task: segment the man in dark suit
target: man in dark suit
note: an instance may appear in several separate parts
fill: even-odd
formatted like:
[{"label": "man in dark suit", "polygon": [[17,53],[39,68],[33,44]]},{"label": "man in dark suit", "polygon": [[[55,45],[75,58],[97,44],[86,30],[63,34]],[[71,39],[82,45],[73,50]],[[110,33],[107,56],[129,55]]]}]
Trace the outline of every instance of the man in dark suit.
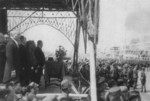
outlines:
[{"label": "man in dark suit", "polygon": [[27,65],[27,56],[26,58],[27,53],[27,49],[25,45],[26,45],[26,38],[24,36],[20,36],[20,43],[19,47],[20,59],[20,81],[22,85],[25,85],[26,74],[25,73],[25,69]]},{"label": "man in dark suit", "polygon": [[35,71],[36,75],[36,76],[35,80],[36,79],[35,81],[38,85],[40,83],[40,79],[42,75],[43,67],[45,63],[45,57],[43,51],[42,52],[43,43],[40,39],[37,43],[37,46],[35,50],[35,55],[37,62],[37,67]]},{"label": "man in dark suit", "polygon": [[[46,62],[45,67],[46,68],[47,68],[46,72],[49,78],[49,79],[54,78],[59,80],[62,81],[64,76],[65,76],[65,64],[61,61],[57,61],[59,60],[51,62]],[[50,82],[51,82],[51,81],[50,80]]]},{"label": "man in dark suit", "polygon": [[19,37],[18,36],[14,38],[11,38],[8,42],[6,46],[6,62],[4,74],[3,82],[7,82],[11,77],[12,72],[14,72],[15,71],[17,79],[19,76],[20,69],[19,66],[20,68],[19,64],[20,66],[19,57],[19,42],[18,44],[19,40]]},{"label": "man in dark suit", "polygon": [[47,61],[45,63],[45,68],[44,72],[45,78],[45,84],[48,84],[50,81],[51,68],[54,67],[54,61],[52,57],[49,57]]},{"label": "man in dark suit", "polygon": [[6,53],[6,42],[3,34],[1,32],[0,35],[0,84],[3,80],[4,71],[6,59],[5,51]]},{"label": "man in dark suit", "polygon": [[35,82],[35,77],[36,79],[35,75],[36,77],[35,70],[37,66],[37,61],[35,56],[35,52],[36,46],[33,40],[28,40],[30,41],[27,41],[26,45],[27,51],[26,56],[27,62],[26,60],[27,63],[25,69],[26,79],[25,77],[26,81],[25,79],[27,85],[31,82]]}]

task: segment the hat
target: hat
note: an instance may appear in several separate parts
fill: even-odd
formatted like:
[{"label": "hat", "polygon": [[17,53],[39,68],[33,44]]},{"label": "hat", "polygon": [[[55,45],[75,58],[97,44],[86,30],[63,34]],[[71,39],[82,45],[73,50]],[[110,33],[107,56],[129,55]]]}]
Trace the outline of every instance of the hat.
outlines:
[{"label": "hat", "polygon": [[27,87],[27,92],[30,92],[32,88],[33,89],[36,89],[39,85],[33,82],[31,82]]},{"label": "hat", "polygon": [[6,86],[4,84],[0,84],[0,90],[6,89]]},{"label": "hat", "polygon": [[6,85],[2,84],[0,84],[0,98],[5,98],[6,95],[10,93],[10,90],[6,88]]},{"label": "hat", "polygon": [[99,85],[105,82],[105,78],[104,77],[100,77],[98,81],[98,85]]},{"label": "hat", "polygon": [[124,68],[128,67],[128,64],[124,64],[123,66]]},{"label": "hat", "polygon": [[5,39],[6,38],[10,36],[8,34],[4,34]]},{"label": "hat", "polygon": [[67,80],[63,80],[61,83],[61,87],[62,89],[66,89],[70,87],[71,85],[69,81],[70,80],[65,79]]},{"label": "hat", "polygon": [[40,86],[34,82],[31,82],[29,85],[29,87],[33,87],[34,88]]}]

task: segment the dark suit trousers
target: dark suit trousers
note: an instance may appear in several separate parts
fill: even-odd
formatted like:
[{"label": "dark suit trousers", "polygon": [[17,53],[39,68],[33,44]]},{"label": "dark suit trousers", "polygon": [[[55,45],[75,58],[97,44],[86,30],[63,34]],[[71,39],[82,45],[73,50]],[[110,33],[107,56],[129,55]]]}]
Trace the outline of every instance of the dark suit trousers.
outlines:
[{"label": "dark suit trousers", "polygon": [[0,82],[4,81],[3,80],[4,73],[5,65],[6,60],[4,59],[2,58],[4,57],[0,57]]},{"label": "dark suit trousers", "polygon": [[38,85],[40,82],[40,81],[42,74],[43,68],[39,66],[39,68],[37,68],[37,72],[35,72],[35,81]]}]

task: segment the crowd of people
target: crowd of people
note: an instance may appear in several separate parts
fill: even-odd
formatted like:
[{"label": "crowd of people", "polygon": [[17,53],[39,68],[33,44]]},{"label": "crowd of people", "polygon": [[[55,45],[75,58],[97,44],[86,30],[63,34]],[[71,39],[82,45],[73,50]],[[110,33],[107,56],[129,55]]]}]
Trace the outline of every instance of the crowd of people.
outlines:
[{"label": "crowd of people", "polygon": [[[129,94],[132,96],[132,94],[138,96],[134,98],[140,98],[139,92],[137,88],[138,80],[140,80],[141,84],[141,88],[140,86],[141,92],[146,92],[146,78],[145,69],[146,69],[148,65],[146,64],[124,63],[120,63],[115,60],[109,59],[104,59],[106,60],[101,60],[97,61],[96,72],[97,85],[97,89],[98,99],[100,99],[102,101],[105,99],[105,101],[122,101],[120,98],[125,92],[128,93],[132,91],[133,92]],[[80,71],[84,78],[83,80],[85,79],[88,81],[90,81],[90,74],[89,67],[90,67],[88,62],[83,63],[85,64],[81,63],[81,67]],[[128,96],[124,97],[123,96],[124,100],[123,101],[125,101],[129,100]],[[141,75],[139,75],[139,72],[141,72]],[[106,96],[103,95],[104,92]]]},{"label": "crowd of people", "polygon": [[38,84],[40,83],[40,79],[42,74],[42,70],[45,62],[45,58],[44,54],[42,50],[43,44],[43,43],[40,39],[37,43],[37,47],[35,43],[35,42],[31,40],[27,41],[26,42],[26,38],[23,36],[16,36],[15,38],[7,37],[9,36],[5,37],[2,33],[1,36],[0,48],[2,49],[0,53],[0,62],[1,68],[0,72],[1,72],[0,78],[0,82],[3,83],[9,82],[9,79],[10,81],[13,74],[14,74],[17,80],[18,79],[21,83],[21,85],[27,85],[31,82],[35,82]]},{"label": "crowd of people", "polygon": [[0,101],[39,101],[36,95],[38,91],[38,86],[35,82],[34,84],[33,82],[28,85],[29,86],[23,87],[21,86],[20,82],[16,81],[13,81],[12,79],[12,81],[6,84],[1,84],[0,87]]},{"label": "crowd of people", "polygon": [[[6,88],[4,93],[8,93],[7,89],[9,89],[9,94],[11,94],[10,92],[15,93],[17,96],[21,94],[21,99],[23,99],[18,101],[38,101],[36,97],[36,93],[38,92],[37,87],[38,89],[37,85],[40,85],[41,76],[44,74],[45,84],[49,86],[51,78],[55,79],[56,78],[60,83],[63,82],[63,78],[65,75],[72,76],[72,78],[75,78],[75,74],[80,77],[77,79],[73,79],[73,83],[78,86],[78,81],[81,80],[81,84],[80,87],[90,86],[90,66],[87,58],[85,61],[80,61],[77,66],[78,66],[78,70],[73,70],[72,65],[72,63],[68,62],[64,63],[60,57],[58,57],[56,62],[52,57],[47,60],[45,58],[44,54],[42,50],[43,44],[44,43],[40,40],[37,41],[37,46],[33,40],[26,41],[26,38],[23,36],[17,36],[14,38],[9,37],[6,35],[0,34],[0,84],[5,84],[5,86],[0,86],[1,87]],[[146,92],[146,78],[145,69],[147,65],[143,64],[120,63],[113,60],[107,60],[99,60],[97,63],[96,69],[97,89],[98,99],[100,100],[104,99],[107,101],[122,101],[120,98],[122,96],[123,101],[124,101],[130,100],[126,98],[126,92],[130,92],[132,88],[135,91],[129,94],[132,95],[132,93],[136,93],[135,95],[141,96],[136,92],[138,77],[141,81],[141,92]],[[67,91],[65,90],[65,92],[69,93],[68,88],[69,84],[65,89],[67,89]],[[139,70],[141,70],[141,78],[138,74]],[[61,51],[60,52],[60,53],[64,55],[66,54]],[[32,99],[33,100],[28,100],[26,99],[30,99],[30,94]],[[105,91],[105,96],[101,94]],[[59,51],[57,54],[59,56]],[[73,72],[76,71],[80,73]],[[43,69],[44,69],[44,73],[43,74]],[[9,100],[7,101],[11,101],[13,100]],[[61,50],[61,47],[59,47],[60,49]],[[3,96],[0,97],[3,98]],[[14,83],[11,82],[13,81]],[[60,86],[62,85],[57,85]]]}]

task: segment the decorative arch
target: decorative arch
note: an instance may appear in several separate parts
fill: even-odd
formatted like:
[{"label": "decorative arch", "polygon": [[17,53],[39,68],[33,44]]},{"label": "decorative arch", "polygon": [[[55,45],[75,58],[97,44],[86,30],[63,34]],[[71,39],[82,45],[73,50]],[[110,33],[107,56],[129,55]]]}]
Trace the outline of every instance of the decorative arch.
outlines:
[{"label": "decorative arch", "polygon": [[8,16],[8,30],[9,34],[13,37],[19,34],[24,34],[22,33],[29,29],[35,26],[40,25],[46,25],[50,26],[54,28],[60,32],[68,39],[70,43],[74,46],[75,39],[76,27],[76,21],[77,19],[75,15],[71,12],[64,12],[66,11],[61,12],[55,11],[51,12],[43,11],[22,11],[8,10],[7,14]]},{"label": "decorative arch", "polygon": [[55,29],[61,33],[62,33],[63,37],[64,35],[66,39],[67,38],[67,39],[72,45],[74,48],[74,43],[68,38],[65,33],[62,32],[58,29],[57,28],[47,24],[39,24],[32,26],[24,30],[23,32],[19,33],[20,35],[27,31],[28,30],[37,26],[42,25],[46,25]]}]

